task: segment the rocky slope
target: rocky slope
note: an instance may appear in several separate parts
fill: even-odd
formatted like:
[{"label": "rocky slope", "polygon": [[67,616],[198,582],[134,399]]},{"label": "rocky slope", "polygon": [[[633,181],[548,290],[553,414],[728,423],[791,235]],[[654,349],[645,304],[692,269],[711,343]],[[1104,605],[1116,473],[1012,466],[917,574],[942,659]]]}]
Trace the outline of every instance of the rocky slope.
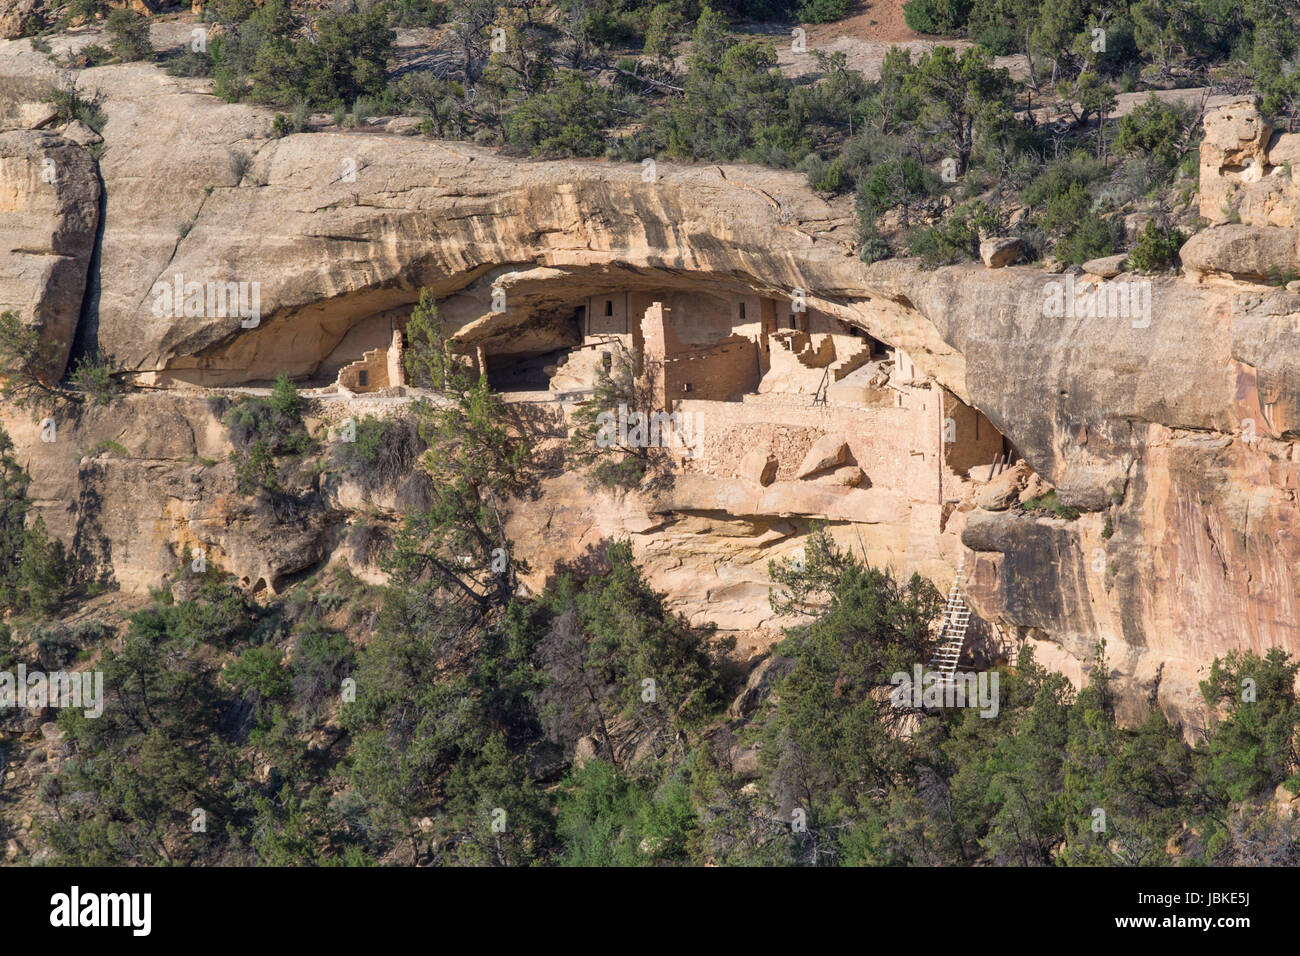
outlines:
[{"label": "rocky slope", "polygon": [[[1210,117],[1202,160],[1202,213],[1215,224],[1193,237],[1184,253],[1185,277],[1152,279],[1141,319],[1060,315],[1044,305],[1069,279],[1035,267],[926,269],[905,260],[865,266],[855,256],[850,205],[823,201],[795,174],[740,167],[518,161],[472,147],[368,130],[271,137],[268,111],[216,101],[198,80],[172,79],[150,65],[106,66],[81,73],[80,88],[98,90],[107,119],[96,161],[75,130],[32,132],[41,87],[57,81],[49,61],[18,41],[0,44],[0,89],[20,91],[0,112],[0,233],[6,253],[0,301],[35,320],[69,352],[101,346],[142,385],[222,385],[313,374],[349,329],[368,317],[411,305],[423,285],[433,288],[466,342],[522,353],[567,343],[549,316],[562,305],[607,287],[750,290],[781,299],[803,289],[810,303],[906,350],[924,373],[984,413],[1067,505],[1085,512],[1077,521],[980,508],[947,525],[948,544],[914,541],[898,565],[910,571],[923,550],[943,559],[925,568],[941,585],[961,542],[975,553],[972,597],[981,616],[1041,645],[1048,660],[1077,677],[1101,637],[1131,705],[1153,695],[1178,712],[1193,710],[1196,679],[1214,656],[1233,648],[1300,650],[1300,512],[1298,295],[1279,284],[1299,266],[1289,140],[1267,132],[1250,103],[1230,102]],[[184,545],[205,542],[249,585],[275,582],[334,553],[350,501],[337,498],[303,524],[256,512],[232,494],[226,467],[195,463],[224,457],[222,429],[203,398],[147,392],[75,424],[50,446],[22,416],[7,415],[50,526],[128,587],[141,588],[165,575]],[[560,559],[577,560],[611,534],[632,534],[658,585],[702,616],[701,575],[744,577],[724,615],[741,629],[765,621],[761,567],[800,532],[757,516],[663,514],[641,499],[580,494],[571,477],[558,476],[514,519],[526,554],[542,572]],[[257,282],[261,302],[257,322],[157,314],[156,282]],[[120,442],[127,455],[80,460],[79,452],[106,438]],[[59,168],[54,189],[39,176],[46,157]],[[493,311],[492,289],[505,290],[505,311]]]}]

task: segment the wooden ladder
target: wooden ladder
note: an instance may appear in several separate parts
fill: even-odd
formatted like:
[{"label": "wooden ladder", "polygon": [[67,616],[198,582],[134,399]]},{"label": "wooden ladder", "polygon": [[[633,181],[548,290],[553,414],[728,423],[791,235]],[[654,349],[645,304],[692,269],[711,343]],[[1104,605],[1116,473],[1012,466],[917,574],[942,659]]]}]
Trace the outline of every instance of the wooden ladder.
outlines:
[{"label": "wooden ladder", "polygon": [[942,680],[951,681],[955,673],[964,645],[971,612],[964,598],[964,568],[966,557],[963,553],[952,585],[948,593],[938,646],[929,664],[930,669],[939,672]]}]

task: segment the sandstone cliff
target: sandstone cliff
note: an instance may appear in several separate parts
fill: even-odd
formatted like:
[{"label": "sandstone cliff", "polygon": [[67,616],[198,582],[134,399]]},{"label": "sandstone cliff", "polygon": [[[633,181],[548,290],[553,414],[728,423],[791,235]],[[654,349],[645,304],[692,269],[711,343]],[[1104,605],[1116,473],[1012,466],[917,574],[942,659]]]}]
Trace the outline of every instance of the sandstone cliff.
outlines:
[{"label": "sandstone cliff", "polygon": [[[1052,275],[1037,267],[924,269],[910,260],[863,265],[854,253],[851,205],[822,200],[795,174],[735,166],[644,166],[601,162],[522,162],[470,146],[367,132],[330,132],[271,138],[268,111],[218,102],[196,81],[170,78],[149,65],[84,70],[79,83],[99,91],[107,117],[98,163],[68,136],[19,130],[0,137],[0,198],[7,257],[0,299],[34,316],[54,341],[104,349],[142,385],[230,385],[317,373],[352,327],[384,312],[407,308],[430,286],[465,341],[499,354],[536,352],[568,343],[557,316],[562,305],[604,288],[750,291],[780,299],[804,291],[810,304],[906,351],[925,375],[988,417],[1034,471],[1084,516],[1075,521],[962,506],[941,532],[911,539],[888,560],[946,583],[962,545],[974,552],[972,597],[980,614],[1014,635],[1041,642],[1056,665],[1077,676],[1101,637],[1131,702],[1153,693],[1177,710],[1192,707],[1196,679],[1213,656],[1235,647],[1300,649],[1300,485],[1299,297],[1278,284],[1298,263],[1288,141],[1260,131],[1257,115],[1238,102],[1211,116],[1202,172],[1202,210],[1219,208],[1228,182],[1237,208],[1188,242],[1185,277],[1149,279],[1147,307],[1137,316],[1059,315],[1044,305],[1068,280],[1084,290],[1087,277]],[[80,460],[69,447],[42,446],[31,427],[12,426],[52,527],[67,540],[100,540],[93,553],[128,587],[156,581],[185,543],[217,540],[223,562],[251,583],[275,581],[332,553],[331,523],[346,520],[347,507],[325,509],[287,538],[289,524],[235,502],[220,473],[192,461],[223,456],[218,426],[201,399],[148,393],[73,428],[76,442],[114,438],[127,448],[126,458]],[[658,585],[691,614],[743,630],[769,623],[763,568],[769,556],[788,552],[807,525],[748,503],[736,514],[581,493],[572,476],[554,479],[513,520],[536,567],[577,559],[612,534],[632,534]],[[184,281],[258,284],[258,320],[159,314],[155,285]],[[0,44],[0,83],[15,89],[55,82],[50,64],[19,41]],[[871,511],[834,517],[846,534],[896,535],[897,526]],[[60,166],[56,190],[39,179],[46,155]],[[2,113],[13,128],[35,108]],[[1267,178],[1241,175],[1251,157]]]}]

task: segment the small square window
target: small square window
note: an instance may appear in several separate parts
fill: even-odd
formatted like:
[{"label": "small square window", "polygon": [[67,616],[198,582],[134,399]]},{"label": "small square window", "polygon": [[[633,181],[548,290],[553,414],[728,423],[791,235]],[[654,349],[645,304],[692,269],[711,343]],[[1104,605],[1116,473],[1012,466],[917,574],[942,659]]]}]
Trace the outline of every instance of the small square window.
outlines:
[{"label": "small square window", "polygon": [[682,390],[684,393],[688,393],[692,391],[693,387],[691,383],[683,383]]}]

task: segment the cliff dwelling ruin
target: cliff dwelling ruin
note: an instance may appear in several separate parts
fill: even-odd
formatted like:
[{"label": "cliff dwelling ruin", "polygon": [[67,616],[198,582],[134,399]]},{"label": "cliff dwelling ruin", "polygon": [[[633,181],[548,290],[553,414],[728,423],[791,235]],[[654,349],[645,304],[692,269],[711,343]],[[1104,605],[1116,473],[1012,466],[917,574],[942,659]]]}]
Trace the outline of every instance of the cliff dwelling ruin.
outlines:
[{"label": "cliff dwelling ruin", "polygon": [[[959,503],[970,500],[1016,453],[987,417],[923,374],[904,351],[837,317],[793,299],[713,290],[639,288],[601,291],[567,303],[538,308],[508,336],[494,334],[462,346],[465,360],[510,401],[575,403],[590,400],[603,372],[629,362],[655,409],[689,424],[690,435],[672,442],[680,475],[658,507],[676,512],[725,513],[739,518],[778,514],[837,522],[879,524],[906,528],[889,557],[898,564],[915,565],[906,542],[933,541]],[[402,310],[390,310],[351,328],[319,366],[345,395],[374,392],[404,383]],[[458,315],[454,295],[440,304],[440,314]],[[520,341],[535,347],[518,352]]]}]

